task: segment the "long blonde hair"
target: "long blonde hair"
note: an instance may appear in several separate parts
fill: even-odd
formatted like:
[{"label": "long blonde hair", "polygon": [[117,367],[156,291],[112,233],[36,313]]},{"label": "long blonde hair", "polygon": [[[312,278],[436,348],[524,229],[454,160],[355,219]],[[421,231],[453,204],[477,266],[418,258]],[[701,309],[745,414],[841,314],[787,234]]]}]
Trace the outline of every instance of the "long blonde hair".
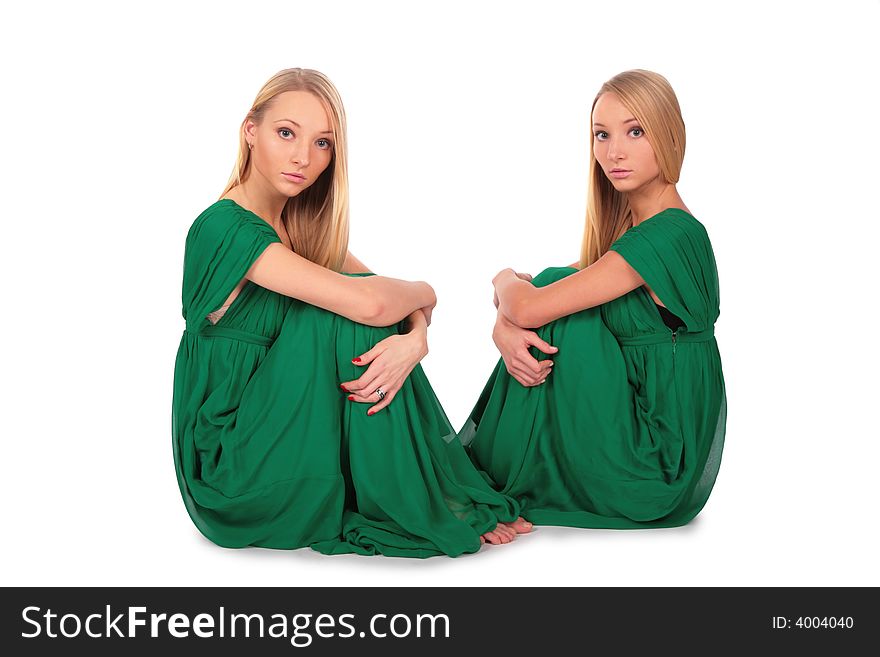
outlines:
[{"label": "long blonde hair", "polygon": [[287,200],[282,213],[282,219],[291,238],[293,251],[311,261],[335,271],[341,271],[348,250],[349,228],[349,204],[347,156],[346,121],[344,109],[339,93],[327,77],[315,70],[292,68],[283,70],[273,76],[260,90],[240,129],[239,151],[236,165],[221,197],[248,179],[251,169],[251,158],[245,134],[245,126],[248,120],[260,125],[270,104],[279,94],[289,91],[305,91],[311,93],[323,103],[331,123],[333,142],[332,158],[330,164],[314,183],[298,195]]},{"label": "long blonde hair", "polygon": [[[593,102],[590,118],[590,129],[592,133],[593,111],[600,96],[607,92],[614,93],[639,122],[654,152],[661,174],[668,184],[678,183],[685,150],[685,126],[677,98],[670,84],[663,76],[647,70],[635,69],[620,73],[603,84]],[[615,189],[596,160],[591,137],[590,145],[589,183],[585,226],[580,259],[580,269],[591,265],[609,250],[611,244],[633,225],[631,211],[626,197]]]}]

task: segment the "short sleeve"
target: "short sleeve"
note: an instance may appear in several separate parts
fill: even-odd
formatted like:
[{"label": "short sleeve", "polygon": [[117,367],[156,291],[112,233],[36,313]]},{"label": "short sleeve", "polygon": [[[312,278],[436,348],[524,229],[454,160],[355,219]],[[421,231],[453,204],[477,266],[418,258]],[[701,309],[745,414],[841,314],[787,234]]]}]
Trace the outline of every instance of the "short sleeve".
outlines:
[{"label": "short sleeve", "polygon": [[189,328],[199,328],[209,313],[218,309],[226,300],[251,266],[270,244],[281,241],[274,230],[269,224],[230,201],[221,200],[204,211],[191,226],[186,239],[182,293],[182,311]]},{"label": "short sleeve", "polygon": [[616,251],[637,271],[665,306],[684,321],[689,332],[701,331],[712,327],[719,316],[719,290],[717,268],[711,244],[705,227],[687,212],[671,209],[650,218],[631,228],[610,246],[610,250]]}]

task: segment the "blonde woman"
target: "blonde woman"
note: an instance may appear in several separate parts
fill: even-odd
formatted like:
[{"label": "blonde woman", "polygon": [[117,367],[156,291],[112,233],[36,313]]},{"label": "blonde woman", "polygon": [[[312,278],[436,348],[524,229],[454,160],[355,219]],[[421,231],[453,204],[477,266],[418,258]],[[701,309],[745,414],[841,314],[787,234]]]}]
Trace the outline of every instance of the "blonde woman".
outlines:
[{"label": "blonde woman", "polygon": [[654,72],[635,70],[620,73],[602,86],[592,106],[588,207],[580,260],[569,267],[548,268],[534,279],[505,269],[494,278],[498,316],[493,337],[503,357],[459,435],[475,463],[496,483],[496,488],[521,503],[523,516],[534,523],[599,528],[673,527],[689,522],[706,503],[718,471],[726,425],[726,394],[714,326],[719,314],[719,291],[716,264],[707,231],[688,209],[676,189],[685,150],[685,129],[677,99],[667,80]]},{"label": "blonde woman", "polygon": [[418,363],[427,352],[426,331],[436,299],[430,285],[371,275],[348,250],[348,190],[345,113],[337,91],[325,76],[312,70],[287,69],[272,77],[259,93],[240,128],[240,151],[236,168],[222,196],[196,219],[187,234],[183,278],[183,314],[186,324],[175,362],[172,427],[174,456],[180,490],[192,521],[207,538],[225,547],[313,548],[323,552],[422,557],[477,551],[482,542],[507,543],[516,532],[498,522],[517,518],[517,503],[490,489],[469,461]]}]

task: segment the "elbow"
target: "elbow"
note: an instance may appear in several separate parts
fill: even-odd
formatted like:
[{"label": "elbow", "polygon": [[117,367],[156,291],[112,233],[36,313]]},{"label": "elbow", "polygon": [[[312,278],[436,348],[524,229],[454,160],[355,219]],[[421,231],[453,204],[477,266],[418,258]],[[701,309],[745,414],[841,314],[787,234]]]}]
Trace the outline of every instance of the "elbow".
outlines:
[{"label": "elbow", "polygon": [[371,290],[369,294],[366,294],[361,302],[359,310],[359,316],[356,321],[360,323],[372,326],[384,326],[383,322],[388,311],[387,304],[376,294]]},{"label": "elbow", "polygon": [[522,328],[536,328],[542,325],[537,319],[535,315],[534,309],[527,299],[521,298],[509,304],[503,312],[514,324]]},{"label": "elbow", "polygon": [[533,314],[527,313],[520,313],[519,320],[517,323],[521,328],[528,329],[536,329],[542,327],[546,322],[539,319]]}]

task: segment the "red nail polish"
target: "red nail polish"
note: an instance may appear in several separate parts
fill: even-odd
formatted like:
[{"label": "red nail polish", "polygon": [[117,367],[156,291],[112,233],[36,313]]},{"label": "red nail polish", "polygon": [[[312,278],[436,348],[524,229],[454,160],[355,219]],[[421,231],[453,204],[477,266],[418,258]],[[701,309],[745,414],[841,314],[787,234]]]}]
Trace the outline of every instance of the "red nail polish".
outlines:
[{"label": "red nail polish", "polygon": [[371,410],[367,412],[367,415],[370,416],[375,413],[373,412],[375,411]]},{"label": "red nail polish", "polygon": [[357,357],[353,359],[352,360],[353,363],[357,363],[361,362],[361,358],[359,357]]},{"label": "red nail polish", "polygon": [[349,395],[348,397],[348,401],[349,399],[350,401],[354,399],[354,396],[353,395]]},{"label": "red nail polish", "polygon": [[343,391],[348,392],[349,392],[345,387],[344,385],[340,384],[340,387]]}]

